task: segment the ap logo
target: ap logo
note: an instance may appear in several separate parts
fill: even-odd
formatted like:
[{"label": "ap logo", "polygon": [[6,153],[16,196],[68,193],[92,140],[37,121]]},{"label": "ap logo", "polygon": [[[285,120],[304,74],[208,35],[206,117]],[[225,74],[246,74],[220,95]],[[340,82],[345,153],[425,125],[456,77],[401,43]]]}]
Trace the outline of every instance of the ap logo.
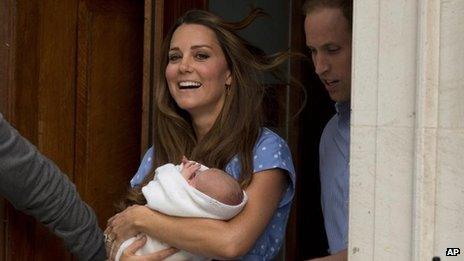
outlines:
[{"label": "ap logo", "polygon": [[447,248],[446,251],[446,256],[456,256],[460,254],[460,249],[458,248]]}]

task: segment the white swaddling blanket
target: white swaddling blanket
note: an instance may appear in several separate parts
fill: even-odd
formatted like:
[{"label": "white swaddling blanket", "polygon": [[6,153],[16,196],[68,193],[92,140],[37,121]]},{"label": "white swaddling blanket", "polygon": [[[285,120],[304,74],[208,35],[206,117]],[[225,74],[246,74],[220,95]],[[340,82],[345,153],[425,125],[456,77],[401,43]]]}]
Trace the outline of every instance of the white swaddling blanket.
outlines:
[{"label": "white swaddling blanket", "polygon": [[[188,217],[196,217],[226,220],[230,219],[239,213],[243,208],[247,201],[247,196],[244,191],[243,201],[238,205],[233,206],[224,204],[212,198],[189,185],[180,172],[182,167],[181,165],[176,166],[169,163],[156,168],[154,179],[141,189],[147,201],[147,206],[152,209],[171,216]],[[141,255],[152,253],[169,247],[169,246],[154,239],[147,236],[147,243],[135,253]],[[194,255],[186,251],[180,251],[164,260],[174,261],[181,260],[209,260],[209,258]],[[118,261],[122,253],[130,244],[136,240],[136,236],[123,242],[118,251],[115,260]],[[202,166],[200,170],[204,170],[208,167]]]}]

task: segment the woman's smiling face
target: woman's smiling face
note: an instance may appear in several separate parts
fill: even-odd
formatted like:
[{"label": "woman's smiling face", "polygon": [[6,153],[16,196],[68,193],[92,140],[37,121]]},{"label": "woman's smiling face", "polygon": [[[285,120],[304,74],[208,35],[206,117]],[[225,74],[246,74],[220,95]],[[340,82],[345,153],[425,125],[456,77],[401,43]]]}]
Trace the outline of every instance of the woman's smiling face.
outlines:
[{"label": "woman's smiling face", "polygon": [[231,84],[231,74],[225,56],[214,32],[206,26],[195,24],[183,24],[177,28],[172,37],[168,55],[168,63],[165,70],[165,75],[170,93],[179,107],[189,112],[191,116],[210,114],[218,115],[223,106],[226,93],[226,85]]}]

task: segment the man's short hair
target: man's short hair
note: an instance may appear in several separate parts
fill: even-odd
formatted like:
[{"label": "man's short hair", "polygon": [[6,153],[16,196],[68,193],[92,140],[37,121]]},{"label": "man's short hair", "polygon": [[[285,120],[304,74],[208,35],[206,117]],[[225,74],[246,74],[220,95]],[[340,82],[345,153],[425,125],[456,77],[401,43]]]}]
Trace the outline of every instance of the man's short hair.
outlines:
[{"label": "man's short hair", "polygon": [[305,15],[307,15],[316,10],[320,8],[339,8],[342,12],[348,22],[350,31],[352,30],[352,24],[353,4],[353,0],[306,0],[303,6],[303,11]]}]

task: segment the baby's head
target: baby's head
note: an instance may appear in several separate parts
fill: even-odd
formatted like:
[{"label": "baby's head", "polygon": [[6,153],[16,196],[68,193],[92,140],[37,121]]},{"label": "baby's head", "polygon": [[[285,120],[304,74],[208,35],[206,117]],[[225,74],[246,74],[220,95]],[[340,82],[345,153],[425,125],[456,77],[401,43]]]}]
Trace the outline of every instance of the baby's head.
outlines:
[{"label": "baby's head", "polygon": [[190,185],[205,194],[215,199],[224,204],[231,205],[236,205],[240,204],[243,200],[243,193],[241,188],[239,184],[235,179],[225,172],[219,169],[212,168],[202,171],[198,170],[195,176],[188,181]]}]

